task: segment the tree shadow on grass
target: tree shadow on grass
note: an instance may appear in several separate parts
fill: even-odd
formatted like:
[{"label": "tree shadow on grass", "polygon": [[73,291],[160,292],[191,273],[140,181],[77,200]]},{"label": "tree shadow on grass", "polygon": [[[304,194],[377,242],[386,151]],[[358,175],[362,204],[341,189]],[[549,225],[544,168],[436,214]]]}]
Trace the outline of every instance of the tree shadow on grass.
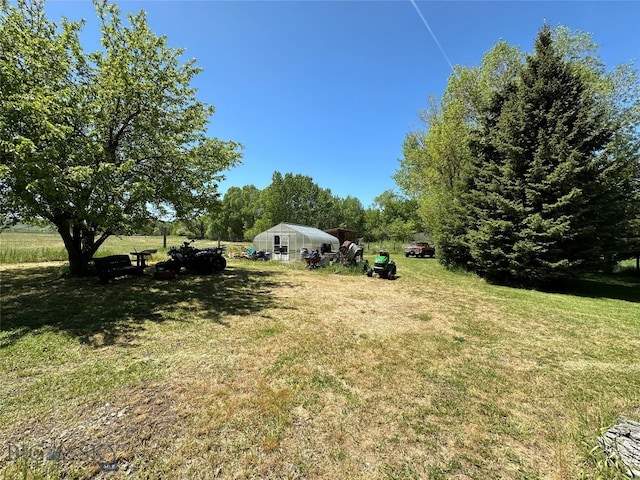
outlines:
[{"label": "tree shadow on grass", "polygon": [[233,266],[219,274],[208,276],[182,274],[171,280],[156,281],[148,274],[141,277],[119,279],[107,285],[101,285],[95,277],[81,278],[60,278],[58,267],[35,267],[6,270],[0,273],[2,280],[1,329],[0,348],[9,346],[31,331],[45,327],[50,330],[65,332],[88,344],[95,344],[93,337],[99,334],[101,346],[113,344],[126,344],[132,341],[145,322],[188,321],[198,318],[232,328],[226,318],[231,315],[252,315],[275,304],[270,292],[275,288],[287,284],[276,277],[283,273],[271,271],[260,271]]},{"label": "tree shadow on grass", "polygon": [[577,296],[595,298],[604,298],[615,299],[638,303],[640,302],[640,276],[624,273],[602,274],[590,274],[570,281],[566,281],[551,290],[560,293],[564,293]]}]

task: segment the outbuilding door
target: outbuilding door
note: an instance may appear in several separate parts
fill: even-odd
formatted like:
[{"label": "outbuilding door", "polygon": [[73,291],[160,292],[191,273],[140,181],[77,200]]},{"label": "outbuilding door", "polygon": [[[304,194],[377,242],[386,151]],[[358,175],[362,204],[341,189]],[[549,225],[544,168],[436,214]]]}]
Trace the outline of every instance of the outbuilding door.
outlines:
[{"label": "outbuilding door", "polygon": [[274,259],[277,259],[287,261],[289,260],[289,234],[279,234],[273,236],[273,245]]}]

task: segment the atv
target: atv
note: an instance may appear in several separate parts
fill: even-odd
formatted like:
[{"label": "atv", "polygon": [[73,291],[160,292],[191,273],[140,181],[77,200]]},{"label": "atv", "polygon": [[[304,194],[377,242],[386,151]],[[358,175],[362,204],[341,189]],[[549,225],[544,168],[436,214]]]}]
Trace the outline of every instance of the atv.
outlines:
[{"label": "atv", "polygon": [[367,263],[364,268],[365,272],[367,276],[371,277],[376,273],[380,278],[392,280],[395,278],[397,270],[396,265],[394,261],[390,260],[390,256],[388,252],[384,251],[380,251],[378,256],[376,257],[373,268],[369,268]]},{"label": "atv", "polygon": [[168,252],[169,260],[163,263],[162,267],[166,270],[172,270],[178,274],[184,266],[186,271],[198,274],[208,275],[214,272],[220,272],[226,268],[226,260],[223,255],[225,247],[221,246],[217,247],[200,249],[191,246],[194,240],[187,242],[183,242],[183,245],[179,247],[171,247]]}]

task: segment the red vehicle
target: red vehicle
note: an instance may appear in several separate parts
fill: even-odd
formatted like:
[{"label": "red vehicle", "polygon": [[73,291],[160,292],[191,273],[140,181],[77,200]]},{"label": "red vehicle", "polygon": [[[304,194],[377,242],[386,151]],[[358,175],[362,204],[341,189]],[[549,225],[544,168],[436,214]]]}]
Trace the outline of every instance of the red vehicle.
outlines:
[{"label": "red vehicle", "polygon": [[425,257],[429,257],[433,258],[435,255],[435,248],[431,246],[426,242],[412,242],[409,246],[405,247],[404,250],[405,257],[413,256],[422,258]]}]

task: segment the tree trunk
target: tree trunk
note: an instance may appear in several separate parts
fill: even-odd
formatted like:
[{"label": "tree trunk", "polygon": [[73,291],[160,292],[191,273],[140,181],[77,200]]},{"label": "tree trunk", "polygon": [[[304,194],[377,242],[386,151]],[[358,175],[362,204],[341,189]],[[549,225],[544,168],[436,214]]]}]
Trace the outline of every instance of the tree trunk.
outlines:
[{"label": "tree trunk", "polygon": [[74,276],[86,276],[89,272],[88,265],[93,256],[98,249],[110,235],[106,232],[95,242],[95,231],[85,228],[81,225],[73,224],[71,220],[65,219],[57,219],[54,223],[64,243],[68,257],[70,274]]},{"label": "tree trunk", "polygon": [[621,421],[606,431],[598,440],[601,446],[611,461],[615,464],[619,465],[622,471],[631,478],[640,478],[640,422],[628,421]]}]

